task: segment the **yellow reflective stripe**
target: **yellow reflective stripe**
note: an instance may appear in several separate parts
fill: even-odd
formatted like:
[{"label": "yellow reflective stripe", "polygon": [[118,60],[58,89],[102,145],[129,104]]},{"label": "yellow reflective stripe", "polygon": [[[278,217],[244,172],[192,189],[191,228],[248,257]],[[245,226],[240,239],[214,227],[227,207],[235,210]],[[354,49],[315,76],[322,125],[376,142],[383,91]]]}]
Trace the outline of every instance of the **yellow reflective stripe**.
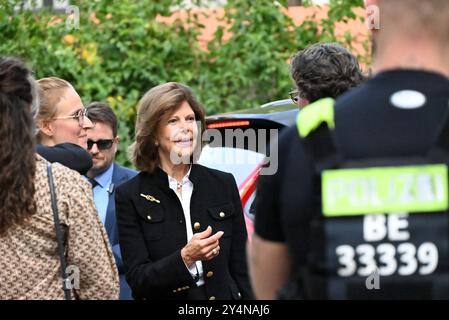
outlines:
[{"label": "yellow reflective stripe", "polygon": [[446,211],[448,207],[448,167],[442,163],[435,165],[425,165],[352,169],[324,170],[322,176],[322,210],[325,217],[350,216],[381,213],[385,214],[395,212],[407,212],[411,213],[422,212],[433,212]]},{"label": "yellow reflective stripe", "polygon": [[297,120],[297,129],[299,133],[300,137],[305,138],[312,132],[318,128],[322,123],[326,123],[330,129],[335,129],[334,114],[334,105],[335,101],[331,98],[326,98],[317,101],[309,105],[304,108],[298,113]]}]

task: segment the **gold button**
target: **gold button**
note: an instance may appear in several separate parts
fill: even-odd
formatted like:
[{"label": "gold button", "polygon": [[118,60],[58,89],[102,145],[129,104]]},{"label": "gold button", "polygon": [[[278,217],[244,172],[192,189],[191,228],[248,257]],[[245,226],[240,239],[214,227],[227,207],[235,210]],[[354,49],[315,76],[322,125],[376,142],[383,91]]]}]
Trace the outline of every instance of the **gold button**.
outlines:
[{"label": "gold button", "polygon": [[148,220],[151,220],[152,218],[149,214],[147,217]]},{"label": "gold button", "polygon": [[182,288],[178,288],[177,290],[178,292],[182,290]]},{"label": "gold button", "polygon": [[225,213],[224,212],[220,212],[219,214],[220,218],[224,218],[225,217]]},{"label": "gold button", "polygon": [[201,226],[199,222],[195,222],[194,225],[194,229],[198,231],[199,230]]},{"label": "gold button", "polygon": [[207,278],[211,278],[212,277],[214,273],[212,271],[208,271],[210,272],[207,272],[206,276]]},{"label": "gold button", "polygon": [[212,296],[208,299],[211,300],[215,300],[216,299],[215,296]]}]

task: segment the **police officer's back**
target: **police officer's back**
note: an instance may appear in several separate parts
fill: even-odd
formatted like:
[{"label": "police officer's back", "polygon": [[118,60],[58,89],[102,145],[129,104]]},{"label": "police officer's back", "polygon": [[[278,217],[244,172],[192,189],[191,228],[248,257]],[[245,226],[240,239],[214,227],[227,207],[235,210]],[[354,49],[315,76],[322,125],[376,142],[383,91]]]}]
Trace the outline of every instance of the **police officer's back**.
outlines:
[{"label": "police officer's back", "polygon": [[[374,67],[377,75],[365,84],[337,100],[335,108],[329,100],[313,106],[314,111],[300,112],[298,127],[291,128],[281,136],[279,144],[279,172],[274,176],[260,177],[256,202],[256,232],[252,248],[252,279],[257,297],[273,298],[280,287],[287,281],[299,284],[299,296],[306,298],[439,298],[449,295],[448,242],[447,198],[447,160],[443,126],[449,104],[449,64],[442,50],[448,46],[449,3],[437,0],[425,1],[405,0],[395,1],[379,0],[374,2],[380,4],[380,29],[374,34],[377,51]],[[260,282],[260,274],[271,279]],[[272,195],[275,189],[279,197],[274,199]]]}]

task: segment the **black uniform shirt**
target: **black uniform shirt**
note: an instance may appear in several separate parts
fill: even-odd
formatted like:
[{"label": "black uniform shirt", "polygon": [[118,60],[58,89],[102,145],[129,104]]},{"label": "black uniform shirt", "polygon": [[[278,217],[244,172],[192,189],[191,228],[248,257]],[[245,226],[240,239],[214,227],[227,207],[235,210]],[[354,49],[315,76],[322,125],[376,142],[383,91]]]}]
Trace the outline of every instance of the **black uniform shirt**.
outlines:
[{"label": "black uniform shirt", "polygon": [[[347,159],[357,159],[377,156],[392,157],[420,155],[428,151],[449,106],[449,79],[440,74],[410,70],[394,70],[381,73],[357,88],[349,92],[338,99],[335,106],[335,132],[339,152]],[[279,160],[278,172],[272,176],[261,176],[258,183],[255,204],[256,219],[255,224],[255,232],[264,239],[279,242],[286,242],[292,250],[296,263],[304,263],[304,257],[307,251],[310,216],[314,206],[313,168],[310,156],[306,153],[296,127],[286,129],[280,136],[278,146]]]}]

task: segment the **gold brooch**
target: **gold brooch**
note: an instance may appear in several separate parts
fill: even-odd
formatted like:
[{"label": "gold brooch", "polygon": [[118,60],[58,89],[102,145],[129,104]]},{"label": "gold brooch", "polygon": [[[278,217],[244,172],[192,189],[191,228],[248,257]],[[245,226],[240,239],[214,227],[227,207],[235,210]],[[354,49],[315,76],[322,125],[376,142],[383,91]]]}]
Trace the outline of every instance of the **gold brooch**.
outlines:
[{"label": "gold brooch", "polygon": [[147,200],[153,202],[160,203],[160,201],[152,196],[150,195],[141,194],[139,195],[143,197]]}]

